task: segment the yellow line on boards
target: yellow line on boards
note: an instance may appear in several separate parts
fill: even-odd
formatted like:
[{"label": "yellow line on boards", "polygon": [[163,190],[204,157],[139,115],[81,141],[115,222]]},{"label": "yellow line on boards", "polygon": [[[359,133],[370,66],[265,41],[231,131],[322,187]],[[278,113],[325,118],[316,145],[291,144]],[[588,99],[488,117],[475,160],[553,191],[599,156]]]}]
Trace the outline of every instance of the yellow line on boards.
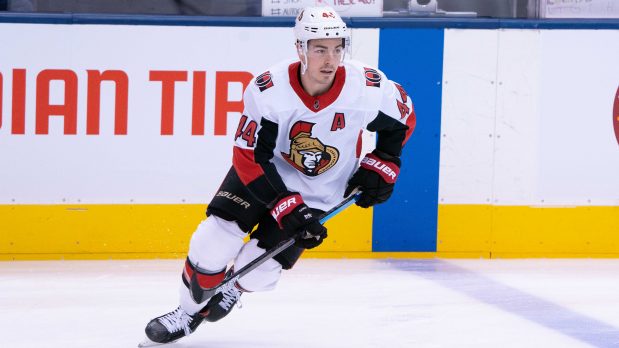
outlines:
[{"label": "yellow line on boards", "polygon": [[437,252],[486,252],[493,257],[603,257],[619,254],[619,206],[538,207],[534,206],[454,205],[441,204],[439,208]]},{"label": "yellow line on boards", "polygon": [[[187,252],[190,238],[196,227],[205,217],[206,204],[149,204],[113,205],[0,205],[0,260],[25,259],[35,260],[48,259],[122,259],[184,257]],[[321,245],[320,250],[327,251],[371,251],[372,211],[351,206],[326,223],[329,230],[329,238]]]}]

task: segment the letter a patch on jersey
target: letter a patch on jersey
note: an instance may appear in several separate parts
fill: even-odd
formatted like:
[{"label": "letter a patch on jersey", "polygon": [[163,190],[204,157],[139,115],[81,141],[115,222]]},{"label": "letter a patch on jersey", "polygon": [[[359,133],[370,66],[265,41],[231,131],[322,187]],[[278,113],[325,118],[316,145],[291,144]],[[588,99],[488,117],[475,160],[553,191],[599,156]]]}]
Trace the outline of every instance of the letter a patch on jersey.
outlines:
[{"label": "letter a patch on jersey", "polygon": [[284,159],[296,169],[309,176],[316,176],[326,171],[334,166],[337,162],[339,158],[339,151],[334,147],[324,144],[317,138],[312,136],[312,130],[314,123],[302,121],[297,121],[291,128],[289,136],[291,142],[289,154],[282,152],[281,154]]},{"label": "letter a patch on jersey", "polygon": [[344,113],[335,113],[332,124],[331,129],[331,131],[335,131],[339,129],[344,129],[345,127],[345,120]]}]

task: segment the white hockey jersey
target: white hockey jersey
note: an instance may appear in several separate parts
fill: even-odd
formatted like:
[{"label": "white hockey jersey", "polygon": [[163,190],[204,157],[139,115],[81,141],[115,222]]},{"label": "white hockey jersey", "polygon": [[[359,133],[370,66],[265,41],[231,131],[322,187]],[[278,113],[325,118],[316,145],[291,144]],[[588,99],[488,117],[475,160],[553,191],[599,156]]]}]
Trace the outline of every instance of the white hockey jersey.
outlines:
[{"label": "white hockey jersey", "polygon": [[299,192],[308,206],[326,211],[341,201],[347,182],[357,168],[360,155],[362,130],[376,131],[378,135],[377,148],[393,156],[399,156],[402,147],[414,129],[416,120],[411,99],[399,85],[387,79],[383,73],[376,69],[355,61],[348,60],[337,69],[333,86],[323,95],[312,97],[304,91],[299,80],[300,62],[283,62],[254,78],[244,93],[244,111],[235,135],[233,165],[241,180],[258,199],[267,204],[286,191]]}]

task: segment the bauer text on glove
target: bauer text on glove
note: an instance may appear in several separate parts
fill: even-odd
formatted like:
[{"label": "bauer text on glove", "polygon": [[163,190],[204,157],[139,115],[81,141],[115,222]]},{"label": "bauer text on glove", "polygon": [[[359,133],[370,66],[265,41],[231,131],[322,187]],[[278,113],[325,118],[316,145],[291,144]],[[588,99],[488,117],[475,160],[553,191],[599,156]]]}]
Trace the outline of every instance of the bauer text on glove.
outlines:
[{"label": "bauer text on glove", "polygon": [[366,155],[361,161],[360,166],[349,181],[344,196],[348,196],[357,186],[362,192],[356,204],[365,208],[384,202],[391,196],[398,175],[401,162],[398,157],[389,155],[378,150],[374,150],[373,152]]},{"label": "bauer text on glove", "polygon": [[288,192],[276,199],[275,204],[271,210],[271,214],[281,228],[288,237],[295,237],[296,241],[295,245],[308,249],[313,248],[321,244],[323,240],[327,237],[327,230],[319,221],[317,214],[312,211],[303,201],[301,195],[295,192]]}]

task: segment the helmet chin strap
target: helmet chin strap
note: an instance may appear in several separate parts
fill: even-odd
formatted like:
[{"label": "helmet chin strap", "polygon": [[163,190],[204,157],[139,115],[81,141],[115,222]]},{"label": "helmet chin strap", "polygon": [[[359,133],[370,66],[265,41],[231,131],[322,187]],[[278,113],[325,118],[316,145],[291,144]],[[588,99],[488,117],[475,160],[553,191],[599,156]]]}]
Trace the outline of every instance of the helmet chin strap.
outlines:
[{"label": "helmet chin strap", "polygon": [[308,63],[307,58],[307,42],[300,42],[300,46],[301,46],[298,50],[300,54],[301,54],[303,58],[301,61],[301,72],[302,76],[306,72]]}]

